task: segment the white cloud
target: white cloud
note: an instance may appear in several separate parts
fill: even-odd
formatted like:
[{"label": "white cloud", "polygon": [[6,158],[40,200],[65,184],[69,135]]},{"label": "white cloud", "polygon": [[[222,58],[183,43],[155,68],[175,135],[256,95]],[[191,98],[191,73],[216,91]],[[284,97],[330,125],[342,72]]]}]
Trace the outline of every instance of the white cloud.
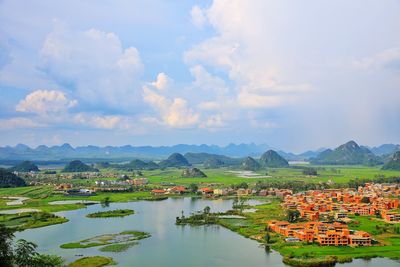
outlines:
[{"label": "white cloud", "polygon": [[191,74],[194,78],[192,85],[208,92],[209,93],[215,92],[219,94],[224,94],[228,93],[229,89],[226,84],[224,80],[216,76],[211,75],[203,66],[199,65],[195,65],[190,68],[190,72]]},{"label": "white cloud", "polygon": [[209,116],[205,121],[200,124],[200,127],[212,130],[215,130],[216,128],[220,128],[225,126],[225,120],[221,114],[216,114]]},{"label": "white cloud", "polygon": [[188,102],[182,98],[176,98],[170,99],[153,91],[149,88],[145,86],[143,89],[143,95],[144,101],[154,108],[159,114],[162,120],[162,123],[170,127],[175,128],[186,128],[193,127],[199,122],[200,114],[195,112],[188,106]]},{"label": "white cloud", "polygon": [[191,14],[192,22],[196,27],[201,28],[207,23],[207,19],[205,15],[203,10],[198,6],[196,5],[197,6],[193,6],[191,10]]},{"label": "white cloud", "polygon": [[282,102],[283,101],[281,96],[267,95],[262,95],[255,93],[249,91],[245,89],[244,89],[238,94],[237,99],[240,106],[247,108],[269,108],[279,106]]},{"label": "white cloud", "polygon": [[359,60],[355,60],[352,62],[352,66],[359,69],[387,69],[391,70],[398,71],[400,70],[400,48],[396,47],[398,48],[393,48],[387,49],[379,53],[369,57],[365,57],[365,58]]},{"label": "white cloud", "polygon": [[5,119],[0,119],[0,123],[1,125],[0,130],[7,130],[19,128],[33,128],[44,127],[45,125],[39,123],[32,120],[32,119],[21,117],[13,117],[15,118]]},{"label": "white cloud", "polygon": [[57,114],[64,112],[73,107],[77,105],[77,101],[68,99],[63,92],[59,91],[51,90],[37,90],[27,95],[24,99],[20,101],[16,107],[16,110],[20,112],[26,112],[33,113],[37,114],[41,116],[47,116]]},{"label": "white cloud", "polygon": [[[291,77],[285,73],[287,67],[282,64],[282,58],[277,57],[276,52],[280,52],[282,48],[273,47],[273,36],[275,28],[268,24],[271,19],[265,17],[264,11],[275,6],[267,1],[259,1],[251,4],[244,1],[233,1],[215,0],[208,9],[201,10],[201,12],[216,31],[216,35],[207,39],[185,52],[184,59],[187,64],[192,65],[191,72],[196,79],[195,84],[202,80],[207,80],[212,84],[218,84],[216,88],[223,88],[226,92],[231,91],[234,96],[231,94],[219,99],[219,101],[226,101],[233,98],[243,109],[264,108],[270,108],[292,103],[296,97],[310,90],[311,86],[304,81],[299,82],[297,78],[291,81]],[[212,82],[204,72],[204,68],[200,64],[206,65],[226,74],[233,83],[232,90],[227,87],[222,79],[214,77]]]},{"label": "white cloud", "polygon": [[170,86],[172,82],[171,78],[166,75],[166,74],[162,72],[157,75],[156,81],[150,83],[153,87],[159,90],[165,90]]},{"label": "white cloud", "polygon": [[110,116],[102,116],[95,114],[77,113],[79,114],[74,115],[73,120],[76,123],[86,126],[90,128],[111,129],[121,128],[122,117],[120,116],[112,115],[114,116],[108,115]]},{"label": "white cloud", "polygon": [[66,25],[56,21],[53,31],[47,35],[41,51],[42,69],[53,79],[60,85],[74,91],[78,97],[89,104],[110,107],[116,109],[131,109],[136,108],[141,102],[141,85],[140,78],[143,71],[143,67],[138,50],[134,47],[123,48],[120,39],[115,33],[109,32],[105,32],[95,29],[90,29],[86,31],[74,31],[68,28]]}]

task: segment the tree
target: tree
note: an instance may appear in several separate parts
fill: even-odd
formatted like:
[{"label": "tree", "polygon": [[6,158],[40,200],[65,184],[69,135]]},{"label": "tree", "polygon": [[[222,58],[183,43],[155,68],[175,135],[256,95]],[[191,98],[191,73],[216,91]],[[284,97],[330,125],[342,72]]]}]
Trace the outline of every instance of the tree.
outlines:
[{"label": "tree", "polygon": [[17,241],[15,247],[12,246],[14,236],[13,231],[0,224],[0,266],[3,267],[62,267],[64,262],[63,258],[58,256],[52,255],[40,254],[36,252],[37,245],[31,242],[21,239]]},{"label": "tree", "polygon": [[36,251],[37,245],[31,242],[29,242],[23,239],[21,239],[17,241],[16,247],[14,251],[15,255],[15,263],[20,267],[31,267],[32,265],[33,257],[34,257],[38,254]]},{"label": "tree", "polygon": [[297,210],[293,210],[289,209],[287,212],[287,218],[288,222],[291,222],[292,223],[297,221],[300,216],[300,212]]},{"label": "tree", "polygon": [[105,207],[109,207],[110,203],[110,197],[105,197],[101,202],[101,206],[104,208]]},{"label": "tree", "polygon": [[314,176],[318,175],[317,170],[313,168],[304,168],[303,173],[305,175],[309,175]]},{"label": "tree", "polygon": [[207,205],[204,209],[204,214],[208,215],[210,212],[210,207],[208,206]]},{"label": "tree", "polygon": [[32,261],[30,267],[61,267],[65,266],[64,263],[64,259],[61,257],[56,255],[38,254],[32,258]]},{"label": "tree", "polygon": [[198,187],[197,184],[193,184],[195,183],[191,184],[190,183],[189,189],[190,187],[190,191],[193,193],[196,193],[198,191]]},{"label": "tree", "polygon": [[363,203],[370,203],[369,197],[364,196],[361,201]]},{"label": "tree", "polygon": [[14,236],[13,232],[2,224],[0,224],[0,266],[12,266],[14,257],[12,246],[12,240]]},{"label": "tree", "polygon": [[265,236],[266,245],[267,244],[270,242],[270,235],[268,231]]}]

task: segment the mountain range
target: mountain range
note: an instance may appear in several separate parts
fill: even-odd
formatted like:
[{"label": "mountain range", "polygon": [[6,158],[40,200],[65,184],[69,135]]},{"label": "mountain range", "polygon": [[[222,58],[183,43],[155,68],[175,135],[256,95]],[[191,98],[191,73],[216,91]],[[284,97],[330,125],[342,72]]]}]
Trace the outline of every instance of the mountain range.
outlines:
[{"label": "mountain range", "polygon": [[[25,160],[34,160],[35,162],[48,161],[64,161],[68,162],[72,159],[88,159],[99,162],[103,160],[122,161],[128,161],[133,159],[162,160],[174,153],[184,154],[187,159],[192,163],[206,163],[210,165],[220,165],[224,162],[250,156],[256,158],[260,157],[264,152],[272,148],[266,144],[230,144],[226,146],[208,145],[193,145],[181,144],[170,146],[133,146],[129,145],[121,146],[109,146],[101,147],[93,145],[73,147],[68,143],[58,146],[47,146],[43,145],[33,148],[23,144],[19,144],[15,146],[0,147],[0,159],[5,165],[7,161],[12,164]],[[358,146],[353,140],[356,145],[356,151],[347,151],[349,147],[340,147],[333,150],[327,149],[310,150],[303,153],[297,154],[280,150],[275,150],[281,156],[289,161],[310,160],[316,163],[324,164],[328,162],[339,164],[344,160],[349,160],[349,156],[354,157],[360,157],[350,164],[362,164],[366,163],[373,164],[383,161],[388,161],[390,157],[395,151],[400,150],[400,145],[392,144],[385,144],[375,147]],[[340,152],[342,148],[346,148],[345,151]],[[213,154],[210,158],[209,154]]]}]

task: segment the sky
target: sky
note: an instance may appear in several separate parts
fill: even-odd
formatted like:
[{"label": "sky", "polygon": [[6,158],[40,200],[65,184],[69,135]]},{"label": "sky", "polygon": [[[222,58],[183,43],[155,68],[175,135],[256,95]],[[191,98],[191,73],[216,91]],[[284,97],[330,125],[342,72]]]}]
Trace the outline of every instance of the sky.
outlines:
[{"label": "sky", "polygon": [[40,0],[34,1],[12,0],[0,0],[0,146],[22,143],[30,145],[57,145],[67,142],[73,145],[148,145],[199,144],[260,143],[295,152],[323,147],[334,147],[350,140],[371,146],[387,143],[400,143],[400,15],[400,0],[309,0],[305,1],[277,0],[210,0],[206,1],[152,0],[143,1],[119,0]]}]

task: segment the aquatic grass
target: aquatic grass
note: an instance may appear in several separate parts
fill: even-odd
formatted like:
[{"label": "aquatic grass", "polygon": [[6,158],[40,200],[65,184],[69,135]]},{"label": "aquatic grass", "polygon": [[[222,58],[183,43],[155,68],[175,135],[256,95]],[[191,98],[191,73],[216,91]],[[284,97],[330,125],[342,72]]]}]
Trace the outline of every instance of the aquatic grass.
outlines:
[{"label": "aquatic grass", "polygon": [[116,263],[113,259],[109,257],[97,256],[93,256],[91,257],[84,257],[77,260],[69,264],[67,267],[83,267],[81,266],[90,267],[99,267],[111,265],[115,265]]},{"label": "aquatic grass", "polygon": [[97,236],[76,242],[66,243],[59,246],[64,249],[89,248],[92,247],[108,245],[115,244],[128,243],[128,242],[140,240],[151,236],[149,233],[137,231],[125,231],[118,234],[108,234]]},{"label": "aquatic grass", "polygon": [[105,252],[115,252],[113,253],[123,252],[127,250],[131,247],[136,245],[140,243],[136,242],[127,242],[129,243],[114,244],[105,246],[101,248],[100,247],[100,251]]},{"label": "aquatic grass", "polygon": [[99,212],[91,213],[86,215],[86,217],[91,218],[102,218],[119,217],[123,217],[134,214],[134,210],[128,209],[116,209],[118,210],[114,210]]}]

